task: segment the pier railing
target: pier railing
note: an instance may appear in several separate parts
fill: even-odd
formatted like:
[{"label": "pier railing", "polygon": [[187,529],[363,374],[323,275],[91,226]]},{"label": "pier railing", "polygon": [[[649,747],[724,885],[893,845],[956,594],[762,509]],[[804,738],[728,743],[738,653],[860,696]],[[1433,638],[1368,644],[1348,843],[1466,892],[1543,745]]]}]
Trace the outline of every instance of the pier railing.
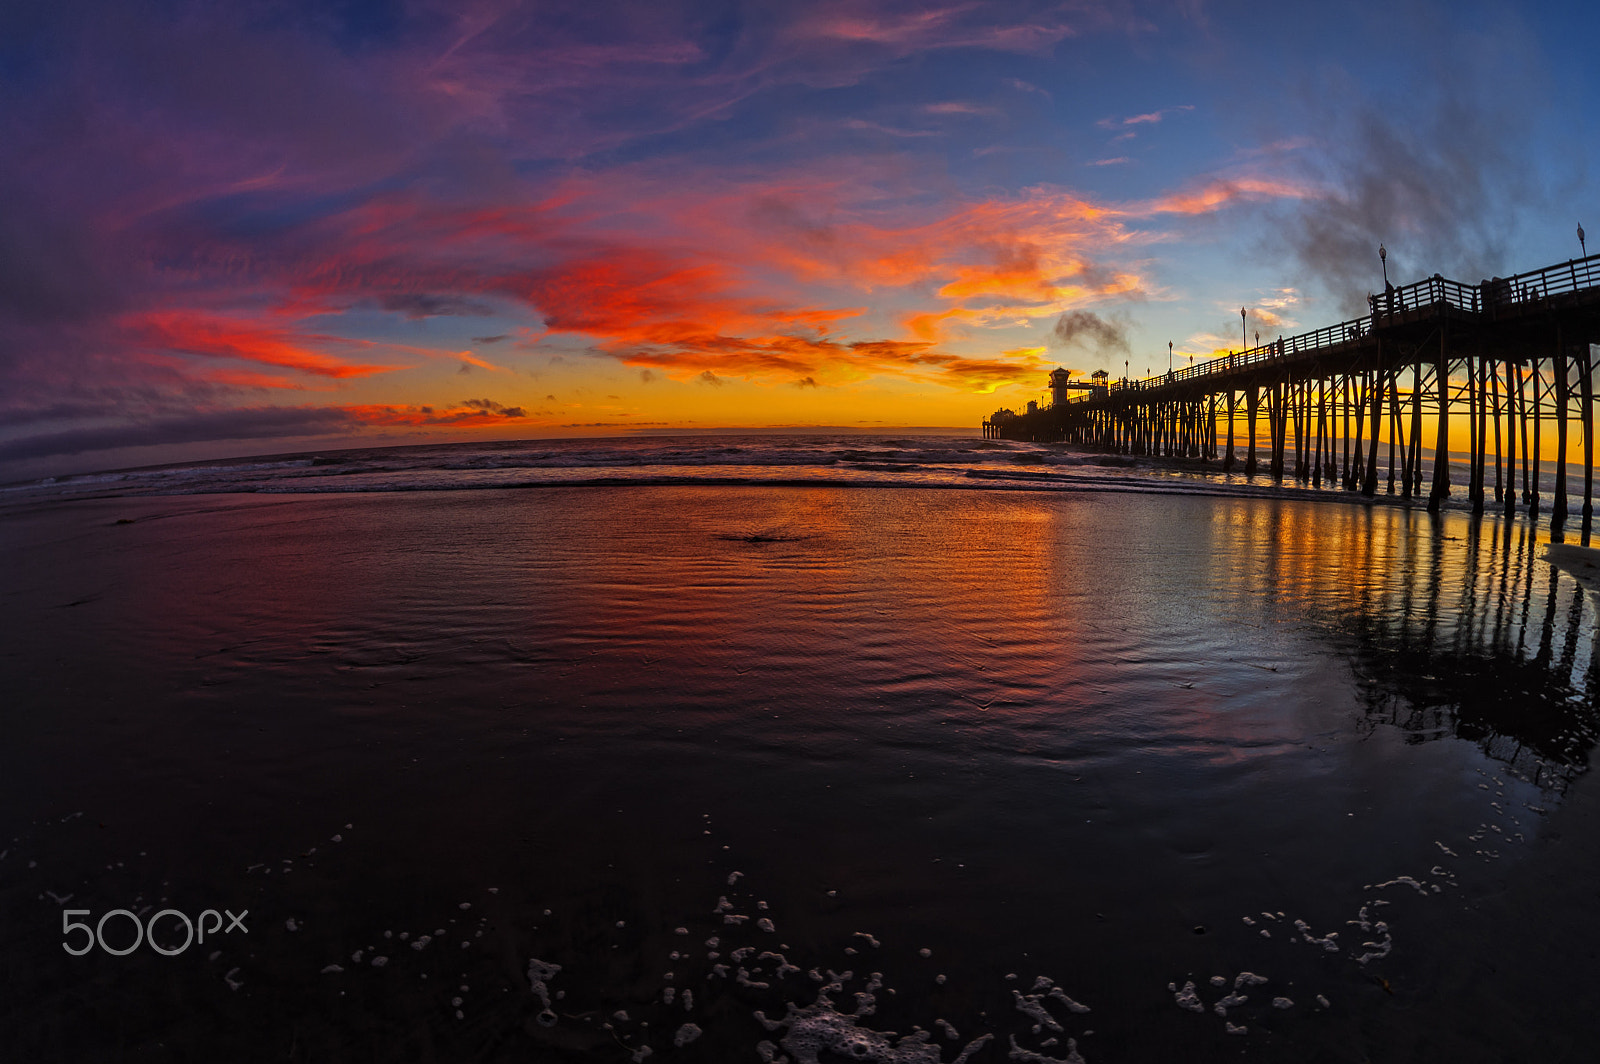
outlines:
[{"label": "pier railing", "polygon": [[1548,298],[1553,295],[1573,293],[1600,286],[1600,254],[1557,264],[1504,279],[1502,284],[1515,301]]},{"label": "pier railing", "polygon": [[[1436,275],[1371,297],[1371,314],[1200,362],[1184,368],[1138,380],[1125,380],[1109,383],[1108,392],[1146,391],[1323,353],[1344,344],[1359,343],[1376,327],[1395,315],[1422,310],[1452,309],[1472,314],[1492,313],[1561,295],[1575,293],[1600,287],[1600,253],[1504,278],[1494,278],[1473,286]],[[1067,399],[1067,406],[1092,401],[1093,392]]]}]

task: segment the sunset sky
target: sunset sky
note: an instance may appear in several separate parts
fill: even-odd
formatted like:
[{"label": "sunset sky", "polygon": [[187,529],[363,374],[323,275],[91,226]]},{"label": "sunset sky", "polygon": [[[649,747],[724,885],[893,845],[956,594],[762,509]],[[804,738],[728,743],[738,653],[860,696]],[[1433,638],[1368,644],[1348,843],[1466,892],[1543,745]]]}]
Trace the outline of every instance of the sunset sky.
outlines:
[{"label": "sunset sky", "polygon": [[1169,340],[1180,358],[1238,344],[1241,305],[1264,339],[1349,318],[1381,284],[1379,240],[1397,284],[1437,272],[1469,282],[1576,257],[1580,222],[1600,241],[1600,82],[1594,57],[1600,18],[1592,4],[959,2],[35,3],[11,0],[0,14],[0,479],[208,457],[388,443],[792,426],[976,428],[990,411],[1041,396],[1049,369],[1165,370]]}]

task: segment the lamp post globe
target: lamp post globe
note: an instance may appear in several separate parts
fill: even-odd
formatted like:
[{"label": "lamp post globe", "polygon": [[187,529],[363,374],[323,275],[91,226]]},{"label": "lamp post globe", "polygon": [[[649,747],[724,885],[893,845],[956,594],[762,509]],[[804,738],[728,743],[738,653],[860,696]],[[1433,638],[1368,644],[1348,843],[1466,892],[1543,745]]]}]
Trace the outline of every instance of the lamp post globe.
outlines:
[{"label": "lamp post globe", "polygon": [[1385,284],[1385,292],[1388,288],[1386,266],[1386,262],[1387,256],[1386,247],[1380,242],[1379,252],[1380,260],[1383,270],[1383,276]]}]

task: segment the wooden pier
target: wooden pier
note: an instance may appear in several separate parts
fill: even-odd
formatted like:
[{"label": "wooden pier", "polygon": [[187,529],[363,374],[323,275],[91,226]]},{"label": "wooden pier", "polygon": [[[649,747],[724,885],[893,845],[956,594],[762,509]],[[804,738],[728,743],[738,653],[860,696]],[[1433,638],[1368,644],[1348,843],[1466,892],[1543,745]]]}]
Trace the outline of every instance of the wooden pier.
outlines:
[{"label": "wooden pier", "polygon": [[1600,254],[1474,285],[1435,276],[1373,297],[1371,314],[1142,380],[1106,381],[1070,398],[1057,388],[1055,403],[1020,414],[1000,410],[983,425],[986,438],[1072,443],[1120,453],[1194,459],[1223,468],[1376,495],[1380,489],[1437,510],[1452,493],[1451,448],[1466,448],[1465,490],[1475,513],[1492,506],[1535,516],[1541,511],[1540,476],[1547,438],[1555,439],[1551,529],[1560,532],[1569,514],[1569,467],[1575,435],[1581,442],[1582,488],[1578,503],[1586,541],[1592,524],[1594,487],[1594,344],[1600,343]]}]

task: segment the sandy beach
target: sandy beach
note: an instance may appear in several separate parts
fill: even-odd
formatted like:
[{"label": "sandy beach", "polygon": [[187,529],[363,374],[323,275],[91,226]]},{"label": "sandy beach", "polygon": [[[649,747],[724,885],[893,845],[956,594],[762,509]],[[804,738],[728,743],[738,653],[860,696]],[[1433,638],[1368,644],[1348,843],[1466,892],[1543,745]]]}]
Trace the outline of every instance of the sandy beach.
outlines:
[{"label": "sandy beach", "polygon": [[[40,1056],[220,1052],[234,1059],[316,1059],[353,1052],[460,1059],[624,1059],[640,1050],[710,1061],[861,1039],[886,1061],[920,1028],[947,1061],[968,1045],[1089,1059],[1442,1060],[1524,1045],[1557,1059],[1595,1030],[1576,966],[1599,945],[1584,848],[1595,679],[1593,602],[1518,528],[1388,510],[1272,500],[706,485],[337,495],[219,495],[85,500],[6,513],[9,729],[3,764],[6,1027]],[[248,910],[249,938],[221,936],[176,955],[63,952],[62,912]],[[1124,533],[1157,521],[1169,534],[1163,548]]]}]

